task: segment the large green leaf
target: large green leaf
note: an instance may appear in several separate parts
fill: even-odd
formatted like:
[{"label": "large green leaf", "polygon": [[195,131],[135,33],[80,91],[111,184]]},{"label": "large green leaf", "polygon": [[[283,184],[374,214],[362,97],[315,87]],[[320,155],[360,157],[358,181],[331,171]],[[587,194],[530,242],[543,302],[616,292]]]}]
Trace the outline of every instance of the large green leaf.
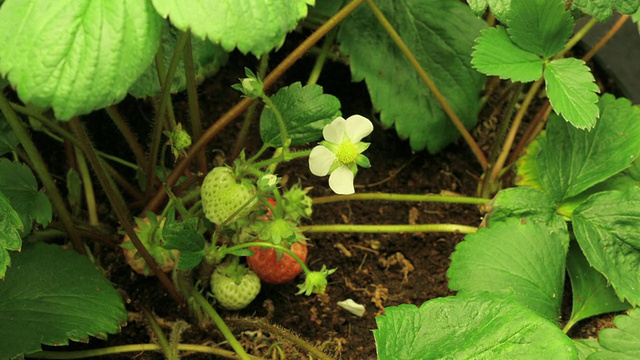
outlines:
[{"label": "large green leaf", "polygon": [[485,206],[488,213],[487,217],[489,221],[489,225],[495,221],[503,220],[510,217],[521,218],[525,218],[545,223],[552,223],[558,220],[556,213],[557,206],[545,192],[534,188],[526,187],[516,187],[507,189],[501,190],[491,202]]},{"label": "large green leaf", "polygon": [[640,358],[640,309],[633,309],[626,315],[618,315],[614,320],[614,324],[617,328],[611,328],[603,329],[599,334],[599,343],[603,348],[587,358],[590,360],[636,360]]},{"label": "large green leaf", "polygon": [[570,318],[566,324],[566,328],[570,328],[576,323],[581,320],[589,317],[606,313],[630,309],[630,305],[619,300],[614,290],[603,276],[591,266],[576,243],[572,242],[570,246],[569,253],[567,257],[567,268],[571,283],[573,300],[572,303],[572,312]]},{"label": "large green leaf", "polygon": [[613,8],[615,8],[620,12],[624,14],[632,14],[636,12],[640,4],[640,0],[574,0],[572,6],[587,14],[591,15],[599,21],[603,22],[609,19],[613,12]]},{"label": "large green leaf", "polygon": [[[195,70],[196,83],[200,83],[207,77],[217,72],[220,67],[225,64],[228,58],[228,53],[223,50],[220,46],[214,44],[207,40],[203,40],[195,36],[191,36],[191,44]],[[158,79],[157,70],[154,62],[152,63],[130,88],[129,93],[134,96],[139,97],[156,96],[160,94],[161,90]],[[165,21],[162,30],[162,50],[165,67],[167,69],[175,52],[178,39],[182,36],[180,32]],[[180,57],[171,85],[170,92],[175,93],[185,90],[187,85],[183,56]]]},{"label": "large green leaf", "polygon": [[[386,126],[394,125],[400,138],[409,138],[411,148],[416,151],[427,148],[431,153],[436,152],[459,137],[459,133],[442,110],[440,105],[397,46],[376,19],[368,7],[362,5],[344,21],[338,35],[342,51],[350,56],[350,66],[354,81],[366,81],[374,108],[381,113],[381,121]],[[397,31],[423,68],[427,72],[465,126],[470,127],[476,124],[480,104],[478,95],[484,83],[484,77],[472,68],[470,63],[473,41],[485,25],[481,20],[477,19],[467,6],[457,1],[441,0],[381,0],[375,2]]]},{"label": "large green leaf", "polygon": [[579,360],[586,360],[592,354],[603,349],[599,344],[597,338],[589,338],[587,339],[574,339],[574,344],[579,354]]},{"label": "large green leaf", "polygon": [[[287,87],[281,88],[271,99],[281,113],[287,130],[287,134],[291,139],[291,146],[307,144],[312,141],[318,140],[322,135],[322,128],[340,115],[340,101],[334,96],[323,93],[322,87],[314,84],[302,86],[300,82],[296,82]],[[282,146],[281,134],[278,121],[274,113],[270,108],[266,108],[263,112],[260,119],[260,134],[263,142],[275,147]]]},{"label": "large green leaf", "polygon": [[120,101],[126,94],[129,87],[140,76],[153,60],[160,36],[161,19],[147,0],[105,0],[101,1],[87,0],[7,0],[0,9],[0,73],[6,75],[22,101],[42,107],[52,107],[57,118],[65,120]]},{"label": "large green leaf", "polygon": [[498,26],[482,30],[480,37],[475,40],[477,44],[474,48],[472,63],[477,70],[485,74],[498,76],[503,79],[510,79],[513,81],[528,82],[536,80],[542,77],[543,61],[540,57],[519,47],[511,41],[504,27]]},{"label": "large green leaf", "polygon": [[551,116],[544,136],[539,138],[539,152],[536,159],[539,179],[543,189],[549,193],[554,200],[559,202],[576,195],[618,173],[629,166],[640,154],[640,109],[632,106],[627,99],[615,99],[612,95],[604,94],[598,104],[602,116],[591,132],[577,129],[556,116]]},{"label": "large green leaf", "polygon": [[68,340],[77,341],[86,341],[90,335],[103,338],[119,331],[120,325],[127,320],[127,314],[122,300],[111,284],[94,266],[88,259],[70,250],[64,250],[57,246],[39,243],[32,246],[26,246],[21,253],[13,255],[13,265],[9,269],[5,280],[0,283],[0,353],[0,359],[11,358],[19,354],[36,352],[41,349],[40,344],[55,345],[67,344]]},{"label": "large green leaf", "polygon": [[634,187],[624,191],[609,191],[596,194],[591,197],[574,211],[573,220],[573,226],[577,240],[590,264],[607,278],[614,288],[620,299],[626,299],[634,306],[640,303],[640,274],[638,267],[640,260],[640,188]]},{"label": "large green leaf", "polygon": [[383,360],[410,359],[533,359],[577,359],[577,352],[571,340],[552,322],[547,320],[510,298],[505,298],[495,294],[483,293],[470,296],[459,296],[434,299],[424,303],[420,308],[409,304],[385,308],[385,314],[376,318],[378,329],[373,330],[377,348],[378,359]]},{"label": "large green leaf", "polygon": [[299,20],[307,15],[307,4],[314,4],[315,0],[289,0],[285,1],[259,0],[153,0],[153,4],[162,17],[168,18],[174,26],[183,31],[190,29],[193,34],[201,38],[208,38],[215,43],[220,44],[228,53],[236,48],[244,54],[251,52],[256,56],[260,56],[282,45],[287,33],[294,29]]},{"label": "large green leaf", "polygon": [[22,240],[20,236],[20,230],[23,226],[19,216],[11,206],[8,199],[0,191],[0,280],[4,279],[7,268],[11,265],[11,259],[8,250],[19,251],[22,246]]},{"label": "large green leaf", "polygon": [[595,79],[589,69],[582,60],[571,58],[553,60],[548,63],[545,69],[544,73],[547,95],[552,106],[555,112],[560,115],[574,126],[581,129],[591,129],[595,124],[599,114],[599,110],[597,105],[599,88],[595,83]]},{"label": "large green leaf", "polygon": [[486,291],[497,293],[513,293],[516,300],[550,321],[555,322],[559,321],[559,314],[562,298],[565,275],[565,260],[569,242],[569,235],[564,221],[556,217],[556,221],[543,223],[523,218],[507,218],[501,221],[493,222],[490,227],[481,229],[476,233],[467,235],[464,241],[458,244],[451,258],[451,264],[447,274],[450,279],[449,288],[462,294]]},{"label": "large green leaf", "polygon": [[12,162],[7,159],[0,159],[0,191],[9,199],[11,206],[19,215],[24,228],[21,234],[23,236],[31,232],[33,220],[46,227],[51,221],[53,216],[51,204],[49,200],[44,193],[38,191],[38,186],[35,178],[32,172],[26,165]]},{"label": "large green leaf", "polygon": [[564,9],[564,1],[558,0],[528,0],[526,1],[511,1],[509,10],[506,15],[506,21],[511,39],[522,48],[533,53],[549,58],[559,52],[564,46],[572,34],[574,23],[570,13]]}]

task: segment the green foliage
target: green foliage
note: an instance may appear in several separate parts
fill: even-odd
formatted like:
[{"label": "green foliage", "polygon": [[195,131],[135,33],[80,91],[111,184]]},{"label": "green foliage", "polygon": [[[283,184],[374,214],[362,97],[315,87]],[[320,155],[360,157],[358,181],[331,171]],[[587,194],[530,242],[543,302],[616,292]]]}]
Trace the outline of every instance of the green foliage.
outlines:
[{"label": "green foliage", "polygon": [[509,4],[502,20],[508,26],[505,28],[499,25],[495,28],[483,31],[481,36],[477,39],[472,61],[473,66],[481,72],[490,75],[497,75],[504,79],[525,82],[537,80],[542,76],[546,82],[547,94],[555,112],[559,114],[567,121],[577,128],[592,129],[599,115],[596,104],[598,88],[590,71],[583,61],[572,58],[562,59],[551,59],[562,50],[572,33],[574,25],[570,13],[564,9],[564,1],[554,0],[532,0],[530,1],[517,1]]},{"label": "green foliage", "polygon": [[23,227],[21,233],[21,237],[31,233],[32,225],[34,221],[41,225],[46,227],[52,220],[52,208],[49,200],[44,193],[38,191],[38,186],[35,178],[29,167],[23,164],[11,162],[9,159],[0,159],[0,191],[8,198],[12,208],[17,212],[20,217]]},{"label": "green foliage", "polygon": [[8,0],[0,9],[0,74],[6,75],[22,101],[41,107],[52,107],[58,119],[67,120],[76,115],[84,114],[122,100],[133,83],[151,63],[157,49],[161,30],[161,19],[147,0],[134,0],[123,2],[101,2],[89,0]]},{"label": "green foliage", "polygon": [[[227,62],[228,54],[220,47],[207,40],[203,40],[195,36],[191,36],[191,43],[193,58],[195,69],[195,79],[197,84],[201,83],[205,78],[217,72],[219,68]],[[158,96],[161,90],[156,68],[155,63],[151,63],[147,69],[128,90],[131,95],[142,98],[149,96]],[[173,27],[165,20],[162,29],[162,51],[165,68],[168,68],[172,58],[176,49],[177,42],[181,35],[180,31]],[[186,89],[187,81],[183,57],[181,56],[174,75],[170,90],[173,94]]]},{"label": "green foliage", "polygon": [[501,26],[486,29],[481,31],[481,35],[476,41],[475,52],[473,53],[472,64],[479,71],[488,75],[493,75],[498,76],[503,79],[510,79],[514,81],[527,82],[534,81],[540,78],[542,74],[544,63],[542,59],[535,54],[518,47],[515,43],[511,41],[505,28]]},{"label": "green foliage", "polygon": [[614,324],[617,328],[611,328],[602,330],[599,335],[599,344],[603,349],[588,357],[591,360],[606,360],[610,359],[625,360],[631,360],[640,358],[640,309],[635,309],[630,311],[627,315],[619,315],[614,320]]},{"label": "green foliage", "polygon": [[18,139],[7,122],[2,113],[0,113],[0,156],[12,151],[19,143]]},{"label": "green foliage", "polygon": [[603,276],[594,269],[589,263],[575,242],[572,241],[567,258],[567,269],[571,281],[573,302],[572,300],[572,312],[567,324],[567,328],[581,320],[593,316],[601,314],[629,309],[630,305],[619,300],[614,290]]},{"label": "green foliage", "polygon": [[640,0],[574,0],[572,3],[572,8],[576,8],[585,13],[591,15],[599,21],[603,22],[609,19],[613,12],[613,8],[615,8],[620,12],[624,14],[632,14],[636,12],[640,5]]},{"label": "green foliage", "polygon": [[564,1],[558,0],[529,0],[527,1],[512,1],[507,16],[507,20],[508,32],[513,42],[525,50],[542,56],[545,58],[549,58],[562,50],[572,33],[574,25],[570,13],[564,9]]},{"label": "green foliage", "polygon": [[[442,110],[440,105],[411,65],[366,6],[360,6],[342,24],[338,36],[342,51],[349,56],[353,81],[366,81],[375,110],[381,112],[380,119],[386,127],[394,126],[400,138],[408,138],[412,149],[436,152],[459,137],[459,133]],[[485,79],[470,67],[472,42],[485,25],[463,4],[455,1],[441,0],[430,1],[424,0],[408,1],[384,0],[375,2],[405,42],[420,64],[431,77],[455,112],[468,128],[475,125],[480,104],[478,95]]]},{"label": "green foliage", "polygon": [[486,218],[489,224],[509,218],[525,218],[539,222],[550,223],[557,220],[557,205],[550,199],[548,195],[539,189],[526,187],[515,187],[501,190],[485,209],[488,214]]},{"label": "green foliage", "polygon": [[175,222],[175,220],[167,221],[163,227],[162,234],[164,239],[163,248],[171,250],[175,249],[180,251],[178,269],[185,270],[191,269],[199,265],[205,253],[205,240],[202,234],[198,230],[198,218],[192,218],[179,222]]},{"label": "green foliage", "polygon": [[382,360],[393,359],[436,359],[445,358],[470,359],[577,359],[577,352],[571,340],[550,321],[543,318],[511,298],[489,293],[478,293],[467,296],[458,296],[434,299],[426,302],[419,308],[408,304],[385,308],[385,314],[376,318],[378,329],[373,331],[377,347],[378,358]]},{"label": "green foliage", "polygon": [[637,290],[640,286],[640,274],[637,270],[640,259],[640,245],[638,241],[640,232],[640,188],[635,187],[624,191],[608,191],[593,195],[574,211],[573,225],[577,240],[590,264],[607,278],[614,288],[621,299],[625,299],[634,306],[640,303],[640,294]]},{"label": "green foliage", "polygon": [[552,323],[558,321],[563,291],[565,272],[565,258],[568,250],[569,236],[565,223],[557,216],[556,221],[549,223],[542,223],[524,218],[509,218],[499,221],[492,221],[490,228],[482,228],[476,233],[467,235],[464,241],[457,245],[456,250],[451,257],[451,264],[447,273],[450,289],[462,295],[486,291],[503,295],[513,292],[514,298]]},{"label": "green foliage", "polygon": [[510,8],[511,0],[468,0],[467,2],[475,14],[479,16],[483,14],[488,7],[490,8],[491,12],[496,18],[502,22],[506,22],[505,16],[509,9]]},{"label": "green foliage", "polygon": [[260,56],[272,50],[281,46],[287,33],[294,29],[299,20],[307,16],[307,4],[313,5],[315,0],[270,1],[266,0],[240,0],[231,2],[224,0],[153,0],[153,5],[163,18],[168,18],[175,27],[183,31],[190,29],[193,34],[203,39],[208,38],[216,44],[220,44],[225,51],[230,52],[236,48],[244,54],[251,52],[256,56]]},{"label": "green foliage", "polygon": [[593,128],[599,113],[597,103],[599,98],[596,94],[599,90],[589,69],[582,60],[571,58],[553,60],[548,63],[544,72],[544,77],[546,84],[547,95],[554,110],[575,127],[581,129],[589,129]]},{"label": "green foliage", "polygon": [[[322,131],[324,127],[341,114],[340,109],[340,101],[334,96],[323,93],[322,87],[314,84],[303,87],[299,81],[281,89],[270,98],[281,113],[284,120],[288,135],[291,140],[291,146],[307,144],[322,137]],[[282,146],[281,134],[277,119],[272,109],[266,108],[263,112],[260,119],[260,134],[264,143],[274,147]]]},{"label": "green foliage", "polygon": [[640,147],[638,143],[640,136],[640,109],[633,107],[627,99],[616,99],[612,96],[605,94],[598,103],[602,118],[591,131],[583,131],[570,126],[555,116],[550,117],[545,135],[540,138],[518,163],[518,183],[541,188],[549,194],[554,201],[559,202],[575,196],[618,173],[629,166],[640,154]]},{"label": "green foliage", "polygon": [[20,236],[20,231],[23,226],[19,216],[13,209],[10,204],[8,199],[0,191],[0,280],[4,279],[7,268],[11,265],[11,259],[8,250],[15,251],[19,251],[22,246],[22,240]]},{"label": "green foliage", "polygon": [[90,335],[106,339],[107,334],[118,332],[120,327],[128,318],[122,299],[113,287],[86,257],[80,255],[71,250],[64,250],[57,246],[39,243],[24,248],[22,252],[13,256],[13,265],[8,269],[6,279],[0,282],[0,323],[0,358],[5,359],[24,353],[28,354],[40,350],[40,344],[53,345],[67,344],[68,340],[77,341],[86,341]]}]

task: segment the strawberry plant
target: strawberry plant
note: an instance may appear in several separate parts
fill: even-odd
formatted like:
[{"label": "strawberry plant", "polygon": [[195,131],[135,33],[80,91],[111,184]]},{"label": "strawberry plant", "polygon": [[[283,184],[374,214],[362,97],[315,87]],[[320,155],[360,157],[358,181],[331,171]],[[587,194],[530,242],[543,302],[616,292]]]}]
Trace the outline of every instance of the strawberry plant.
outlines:
[{"label": "strawberry plant", "polygon": [[[210,1],[132,0],[128,1],[0,0],[0,324],[0,358],[83,358],[124,352],[159,351],[168,359],[178,359],[183,351],[228,358],[284,357],[328,359],[351,339],[350,329],[369,319],[376,328],[368,343],[380,359],[442,358],[542,358],[565,359],[637,358],[640,292],[640,109],[629,100],[600,86],[590,60],[600,45],[583,55],[575,46],[597,24],[616,14],[620,25],[629,18],[638,21],[640,1],[488,0],[277,0]],[[470,152],[464,167],[477,186],[476,194],[433,193],[432,173],[423,172],[406,183],[387,192],[368,191],[396,177],[403,167],[381,181],[361,180],[390,158],[389,138],[404,140],[406,162],[446,152],[460,138]],[[387,243],[418,233],[464,234],[447,263],[448,296],[433,298],[410,280],[413,264],[400,252],[387,258],[372,237],[385,233]],[[154,343],[88,349],[42,348],[117,334],[126,322],[144,321]],[[421,223],[419,206],[428,203],[473,205],[477,224],[448,222],[449,211],[437,211],[441,223]],[[310,342],[253,314],[264,309],[271,320],[311,321],[310,329],[331,322],[328,338]],[[617,312],[613,328],[600,331],[599,339],[582,339],[571,332],[581,320]],[[323,85],[330,66],[351,76],[333,75],[340,88],[362,81],[366,99],[329,93]],[[402,266],[404,293],[392,294],[380,284],[393,266]],[[302,302],[309,312],[271,301],[275,293],[310,296]],[[415,204],[406,223],[394,223],[386,204]],[[379,274],[352,258],[354,248],[378,259]],[[192,344],[184,335],[189,321],[195,331],[221,346]],[[316,217],[317,205],[341,203],[346,210],[321,219]],[[332,296],[369,297],[379,311],[376,315],[352,299]],[[356,223],[350,214],[356,208],[367,212],[366,223]],[[327,247],[326,234],[349,234]],[[316,250],[329,247],[343,256],[321,256]],[[313,62],[307,74],[304,66],[290,70],[299,59]],[[168,307],[172,321],[159,321]],[[171,299],[153,300],[151,294],[165,294]],[[360,350],[345,357],[367,357]],[[617,32],[616,24],[602,43]],[[384,204],[374,209],[360,203]],[[399,299],[423,304],[399,304]],[[446,165],[439,173],[453,174]]]}]

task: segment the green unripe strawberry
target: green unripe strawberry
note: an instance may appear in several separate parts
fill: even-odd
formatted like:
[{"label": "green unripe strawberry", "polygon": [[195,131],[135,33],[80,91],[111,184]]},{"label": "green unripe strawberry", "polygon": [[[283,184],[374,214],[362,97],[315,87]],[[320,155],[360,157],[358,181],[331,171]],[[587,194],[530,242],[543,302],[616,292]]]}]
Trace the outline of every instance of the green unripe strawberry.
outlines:
[{"label": "green unripe strawberry", "polygon": [[[201,196],[203,209],[206,217],[212,222],[219,225],[226,220],[236,211],[240,208],[256,194],[255,186],[246,180],[238,182],[235,177],[232,169],[228,167],[222,166],[213,169],[208,173],[203,182],[201,189]],[[251,203],[246,206],[232,219],[228,223],[247,216],[256,204],[256,198]]]},{"label": "green unripe strawberry", "polygon": [[217,267],[211,278],[211,290],[219,305],[224,308],[230,310],[239,310],[244,308],[254,300],[260,291],[261,283],[257,275],[252,271],[243,266],[231,264],[224,264]]}]

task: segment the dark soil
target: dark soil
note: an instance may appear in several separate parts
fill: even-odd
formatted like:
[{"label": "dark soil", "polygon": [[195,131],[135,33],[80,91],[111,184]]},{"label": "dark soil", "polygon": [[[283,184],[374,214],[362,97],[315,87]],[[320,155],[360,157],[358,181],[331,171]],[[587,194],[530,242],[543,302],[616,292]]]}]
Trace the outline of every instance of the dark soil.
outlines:
[{"label": "dark soil", "polygon": [[[376,352],[372,329],[376,328],[375,316],[384,312],[384,307],[407,303],[419,305],[432,298],[454,295],[448,290],[446,274],[455,245],[463,239],[463,235],[430,233],[369,234],[333,233],[329,234],[307,234],[311,244],[308,262],[310,268],[318,270],[323,265],[339,269],[329,278],[330,283],[325,294],[316,296],[296,296],[296,282],[278,286],[264,285],[260,295],[249,308],[239,312],[220,312],[250,353],[267,357],[267,348],[271,343],[284,341],[268,331],[265,321],[290,330],[339,359],[376,359]],[[434,156],[424,152],[413,154],[407,141],[400,140],[393,129],[387,130],[377,125],[369,140],[372,144],[367,153],[373,168],[360,170],[356,178],[356,192],[380,192],[421,194],[449,192],[475,196],[481,170],[463,142],[453,144]],[[153,311],[168,335],[174,322],[182,319],[192,324],[182,335],[181,343],[198,344],[215,344],[225,341],[213,325],[197,326],[188,312],[178,307],[156,278],[136,275],[131,272],[117,248],[107,248],[102,253],[102,263],[114,284],[131,300],[127,308],[133,315],[120,334],[110,335],[107,341],[92,339],[88,346],[94,348],[128,344],[153,342],[147,326],[139,315],[143,309]],[[477,207],[466,205],[372,201],[353,201],[315,205],[312,220],[313,224],[416,224],[449,223],[479,226],[482,214]],[[256,65],[235,54],[223,73],[207,81],[201,88],[200,97],[204,126],[208,126],[240,99],[239,95],[228,87],[243,75],[242,67]],[[319,82],[327,92],[336,96],[343,102],[343,115],[361,114],[376,120],[364,84],[345,84],[350,75],[347,67],[340,64],[329,64]],[[280,166],[279,173],[290,185],[300,180],[304,186],[314,186],[309,196],[316,197],[331,195],[326,178],[316,178],[310,174],[305,159]],[[242,121],[238,118],[210,144],[209,150],[218,149],[230,154]],[[279,85],[285,85],[298,80],[304,81],[313,59],[307,59],[296,65]],[[363,317],[357,317],[337,306],[336,302],[350,298],[365,306],[367,311]],[[585,324],[572,335],[576,337],[595,336],[594,329],[600,328],[607,317]],[[110,358],[163,359],[160,353],[146,352]],[[283,344],[287,359],[308,358],[289,345]],[[254,131],[247,144],[248,153],[260,146]],[[176,107],[179,118],[187,115],[179,101]],[[201,359],[216,358],[210,355],[197,354],[186,358]],[[122,106],[136,108],[136,103],[129,101]]]}]

